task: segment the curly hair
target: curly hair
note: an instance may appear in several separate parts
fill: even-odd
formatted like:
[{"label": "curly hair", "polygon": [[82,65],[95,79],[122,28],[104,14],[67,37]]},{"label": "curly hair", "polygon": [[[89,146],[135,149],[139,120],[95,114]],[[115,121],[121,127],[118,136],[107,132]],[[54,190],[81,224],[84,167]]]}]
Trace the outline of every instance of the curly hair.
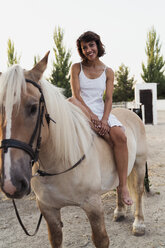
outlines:
[{"label": "curly hair", "polygon": [[98,49],[98,57],[100,57],[104,55],[105,53],[104,45],[102,43],[99,35],[91,31],[88,31],[84,33],[77,39],[76,43],[77,45],[77,49],[79,54],[82,59],[83,60],[87,59],[86,58],[83,53],[81,47],[81,42],[86,42],[95,41]]}]

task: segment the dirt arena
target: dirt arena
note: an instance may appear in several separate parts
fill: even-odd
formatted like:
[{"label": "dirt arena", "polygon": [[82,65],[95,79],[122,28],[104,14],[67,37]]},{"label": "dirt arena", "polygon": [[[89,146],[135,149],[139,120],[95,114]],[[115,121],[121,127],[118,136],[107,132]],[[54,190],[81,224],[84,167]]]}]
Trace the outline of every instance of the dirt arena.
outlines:
[{"label": "dirt arena", "polygon": [[[141,237],[136,237],[132,235],[132,224],[134,219],[130,208],[126,218],[123,222],[113,222],[113,212],[115,208],[115,191],[110,192],[102,197],[105,213],[106,228],[110,239],[110,247],[121,248],[165,248],[165,111],[158,111],[158,124],[154,126],[152,125],[147,125],[146,130],[148,146],[148,158],[150,186],[151,192],[148,194],[144,193],[144,210],[146,229],[146,234]],[[42,221],[40,229],[38,233],[35,237],[27,237],[24,233],[17,221],[11,200],[8,199],[0,192],[0,248],[46,248],[50,247],[47,234],[47,230],[45,220]],[[76,207],[67,207],[62,210],[62,220],[64,224],[63,232],[64,234],[64,247],[73,248],[81,248],[85,247],[90,248],[94,247],[91,240],[91,232],[89,223],[86,216],[82,210]],[[21,216],[28,230],[32,231],[35,229],[39,214],[35,201],[35,197],[33,194],[21,200],[16,201]]]}]

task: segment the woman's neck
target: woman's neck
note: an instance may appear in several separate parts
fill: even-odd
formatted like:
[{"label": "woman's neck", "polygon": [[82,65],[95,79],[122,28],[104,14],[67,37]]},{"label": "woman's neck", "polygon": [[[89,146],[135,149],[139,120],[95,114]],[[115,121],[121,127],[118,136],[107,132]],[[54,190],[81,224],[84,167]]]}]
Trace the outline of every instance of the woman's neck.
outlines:
[{"label": "woman's neck", "polygon": [[82,62],[83,65],[89,67],[93,67],[94,68],[102,64],[102,63],[99,58],[94,59],[96,60],[89,61],[91,60],[86,60]]}]

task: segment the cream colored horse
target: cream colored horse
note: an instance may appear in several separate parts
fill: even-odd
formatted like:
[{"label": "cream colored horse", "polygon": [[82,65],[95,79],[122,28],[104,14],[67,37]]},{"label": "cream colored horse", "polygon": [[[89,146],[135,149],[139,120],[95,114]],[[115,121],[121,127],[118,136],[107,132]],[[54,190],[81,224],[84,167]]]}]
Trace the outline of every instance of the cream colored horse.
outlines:
[{"label": "cream colored horse", "polygon": [[[48,53],[31,71],[23,71],[21,67],[17,65],[10,68],[6,73],[2,73],[0,77],[1,135],[1,139],[9,139],[18,140],[28,144],[36,125],[39,108],[40,91],[34,85],[25,82],[25,78],[32,80],[40,85],[45,99],[46,109],[52,119],[56,120],[56,124],[51,121],[49,126],[44,116],[41,133],[42,141],[39,156],[39,163],[40,169],[49,173],[54,173],[61,172],[71,167],[85,154],[85,159],[75,168],[63,174],[55,176],[45,177],[36,176],[31,178],[32,174],[30,164],[31,159],[28,153],[23,150],[9,147],[5,150],[1,149],[1,188],[9,198],[20,198],[29,193],[31,182],[35,193],[39,208],[45,218],[47,223],[50,243],[53,248],[62,248],[62,226],[60,210],[63,207],[72,205],[81,207],[86,213],[89,219],[92,230],[92,236],[95,247],[100,248],[109,248],[109,239],[105,228],[103,208],[100,195],[114,188],[118,185],[118,178],[112,150],[110,151],[109,146],[104,140],[93,132],[90,127],[88,121],[81,110],[66,100],[57,88],[41,78],[44,71],[47,65]],[[135,197],[135,219],[133,225],[133,233],[136,235],[143,235],[145,231],[144,219],[142,211],[142,196],[144,188],[145,165],[146,159],[146,145],[145,130],[142,122],[138,116],[129,110],[123,109],[116,109],[112,111],[124,125],[128,143],[129,156],[128,175],[128,180],[129,188]],[[121,200],[117,195],[117,204],[114,214],[114,219],[117,221],[125,216],[125,206]],[[36,136],[32,145],[36,147]],[[36,164],[33,168],[34,172],[38,169]]]}]

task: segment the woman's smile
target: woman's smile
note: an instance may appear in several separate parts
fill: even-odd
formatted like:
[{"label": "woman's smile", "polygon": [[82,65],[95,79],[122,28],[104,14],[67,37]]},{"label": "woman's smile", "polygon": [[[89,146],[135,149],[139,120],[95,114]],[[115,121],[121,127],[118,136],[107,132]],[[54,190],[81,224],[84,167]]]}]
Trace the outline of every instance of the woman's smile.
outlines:
[{"label": "woman's smile", "polygon": [[86,57],[91,60],[91,59],[95,59],[96,58],[98,54],[98,50],[97,45],[95,41],[92,41],[88,42],[81,42],[81,47],[82,51],[85,56]]}]

